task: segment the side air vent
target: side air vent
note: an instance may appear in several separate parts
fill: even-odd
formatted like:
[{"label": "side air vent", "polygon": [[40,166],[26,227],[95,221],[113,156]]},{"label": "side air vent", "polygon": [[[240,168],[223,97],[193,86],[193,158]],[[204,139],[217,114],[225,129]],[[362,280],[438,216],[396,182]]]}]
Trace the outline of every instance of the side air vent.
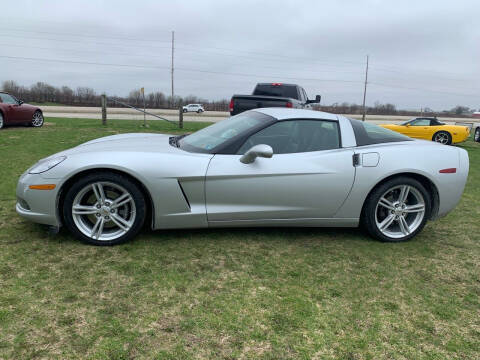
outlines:
[{"label": "side air vent", "polygon": [[190,210],[191,208],[189,201],[181,184],[179,180],[178,183],[178,184],[180,188],[184,198],[189,208]]}]

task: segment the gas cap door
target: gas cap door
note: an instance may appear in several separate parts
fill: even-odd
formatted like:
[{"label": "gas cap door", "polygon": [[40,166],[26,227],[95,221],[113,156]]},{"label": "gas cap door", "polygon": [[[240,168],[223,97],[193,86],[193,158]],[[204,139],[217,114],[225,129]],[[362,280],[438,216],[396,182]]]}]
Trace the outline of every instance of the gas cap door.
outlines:
[{"label": "gas cap door", "polygon": [[378,165],[380,157],[378,152],[371,152],[369,153],[363,153],[362,156],[362,166],[365,167],[375,167]]}]

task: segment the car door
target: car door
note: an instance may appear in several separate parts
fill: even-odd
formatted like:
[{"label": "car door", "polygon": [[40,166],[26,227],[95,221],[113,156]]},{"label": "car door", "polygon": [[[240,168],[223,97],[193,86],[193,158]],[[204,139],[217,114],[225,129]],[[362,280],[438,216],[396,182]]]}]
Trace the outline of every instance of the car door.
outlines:
[{"label": "car door", "polygon": [[18,102],[13,96],[4,93],[0,93],[0,97],[2,102],[5,106],[6,116],[7,121],[11,124],[16,124],[21,123],[26,121],[26,115],[24,111],[23,112],[21,106]]},{"label": "car door", "polygon": [[[216,155],[211,159],[206,176],[206,194],[207,216],[210,225],[217,225],[221,222],[240,223],[247,221],[259,221],[265,224],[282,222],[291,219],[320,219],[331,218],[344,202],[353,184],[355,170],[352,162],[353,150],[340,147],[339,127],[337,122],[321,120],[303,120],[299,119],[277,122],[251,136],[242,146],[236,155]],[[253,145],[266,144],[273,148],[274,154],[272,158],[257,158],[253,163],[247,164],[240,162],[241,155]]]},{"label": "car door", "polygon": [[415,119],[408,124],[411,126],[406,126],[406,130],[405,130],[404,134],[412,138],[425,139],[429,137],[430,127],[430,119]]}]

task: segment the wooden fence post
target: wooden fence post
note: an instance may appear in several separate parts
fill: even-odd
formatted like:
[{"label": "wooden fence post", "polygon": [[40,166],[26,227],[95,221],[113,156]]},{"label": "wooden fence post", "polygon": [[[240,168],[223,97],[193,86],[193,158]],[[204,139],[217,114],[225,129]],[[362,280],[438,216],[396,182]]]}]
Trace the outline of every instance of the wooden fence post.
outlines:
[{"label": "wooden fence post", "polygon": [[182,129],[183,129],[183,108],[181,105],[179,108],[179,128]]},{"label": "wooden fence post", "polygon": [[105,93],[104,95],[103,93],[101,97],[102,113],[102,125],[107,125],[107,101]]}]

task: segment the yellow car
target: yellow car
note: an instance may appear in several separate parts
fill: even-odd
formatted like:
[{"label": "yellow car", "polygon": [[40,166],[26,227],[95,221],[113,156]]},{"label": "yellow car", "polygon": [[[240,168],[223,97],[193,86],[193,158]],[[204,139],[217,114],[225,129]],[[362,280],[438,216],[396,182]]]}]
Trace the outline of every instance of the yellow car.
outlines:
[{"label": "yellow car", "polygon": [[383,124],[379,126],[395,131],[413,138],[431,140],[443,144],[448,145],[465,141],[470,136],[470,128],[466,126],[454,125],[447,125],[440,122],[435,118],[415,118],[399,125],[391,124]]}]

